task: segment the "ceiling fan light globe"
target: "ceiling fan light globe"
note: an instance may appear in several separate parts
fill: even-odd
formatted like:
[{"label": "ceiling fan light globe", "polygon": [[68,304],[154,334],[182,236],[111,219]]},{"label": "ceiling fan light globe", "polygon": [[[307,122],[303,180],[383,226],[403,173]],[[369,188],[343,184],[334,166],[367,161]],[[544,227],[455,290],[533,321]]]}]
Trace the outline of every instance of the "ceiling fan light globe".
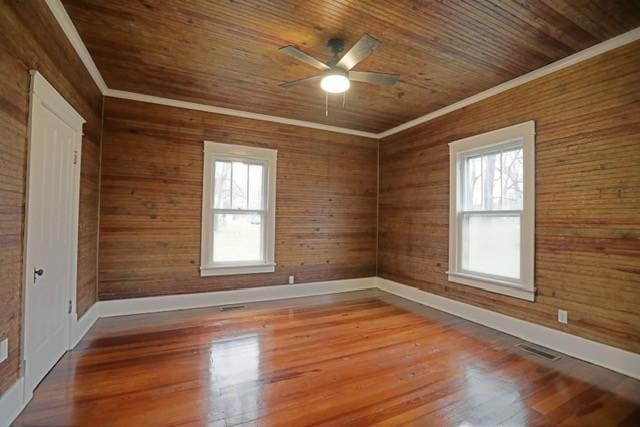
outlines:
[{"label": "ceiling fan light globe", "polygon": [[349,79],[345,76],[340,74],[330,74],[323,77],[320,83],[321,88],[325,91],[331,93],[342,93],[347,91],[350,87],[350,83]]}]

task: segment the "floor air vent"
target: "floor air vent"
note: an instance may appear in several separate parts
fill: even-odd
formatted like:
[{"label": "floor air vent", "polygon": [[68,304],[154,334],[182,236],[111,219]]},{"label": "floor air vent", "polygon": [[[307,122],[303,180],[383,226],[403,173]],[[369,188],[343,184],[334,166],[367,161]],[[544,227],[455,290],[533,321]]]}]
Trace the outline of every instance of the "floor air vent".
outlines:
[{"label": "floor air vent", "polygon": [[560,359],[560,356],[542,348],[533,346],[529,344],[524,343],[520,343],[515,346],[527,352],[543,358],[547,360],[554,361]]},{"label": "floor air vent", "polygon": [[243,305],[229,305],[227,306],[222,306],[219,308],[221,312],[222,311],[228,311],[242,309],[246,307]]}]

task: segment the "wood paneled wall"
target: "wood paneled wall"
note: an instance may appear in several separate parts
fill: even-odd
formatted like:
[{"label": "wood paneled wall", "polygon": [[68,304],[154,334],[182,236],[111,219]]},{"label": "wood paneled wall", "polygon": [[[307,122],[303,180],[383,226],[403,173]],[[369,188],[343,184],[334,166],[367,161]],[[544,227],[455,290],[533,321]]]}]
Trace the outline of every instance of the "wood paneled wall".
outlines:
[{"label": "wood paneled wall", "polygon": [[50,81],[87,121],[84,128],[81,176],[78,286],[77,315],[83,314],[96,300],[96,261],[98,210],[99,147],[101,127],[102,96],[62,31],[49,11],[44,1],[25,1],[9,0],[0,2],[0,339],[9,338],[9,358],[0,364],[0,393],[4,392],[19,376],[21,354],[22,278],[23,232],[27,155],[27,128],[30,80],[29,69],[37,69]]},{"label": "wood paneled wall", "polygon": [[[110,98],[106,98],[103,135],[99,269],[99,298],[108,299],[222,290],[287,283],[288,275],[295,275],[297,283],[375,275],[376,208],[377,198],[377,140],[279,124]],[[199,274],[203,149],[203,140],[259,146],[278,149],[276,229],[276,273],[201,278]]]},{"label": "wood paneled wall", "polygon": [[[636,42],[393,136],[380,143],[379,274],[432,292],[640,353],[640,43]],[[295,274],[297,283],[374,275],[376,271],[376,141],[341,134],[121,100],[106,99],[103,154],[99,297],[105,299],[210,291],[287,283],[287,275]],[[18,378],[20,355],[22,266],[29,79],[28,69],[38,69],[87,120],[83,138],[77,314],[81,315],[97,300],[97,241],[102,96],[43,2],[10,0],[0,3],[0,338],[10,338],[9,360],[0,363],[0,394]],[[448,141],[532,119],[537,123],[536,303],[530,303],[446,282],[448,247]],[[276,273],[270,274],[200,278],[199,273],[200,208],[202,181],[202,140],[276,147],[279,152],[277,208]],[[557,308],[568,309],[570,322],[564,327],[555,321]]]},{"label": "wood paneled wall", "polygon": [[[379,275],[443,296],[530,321],[635,352],[640,352],[640,42],[635,42],[436,119],[383,140],[380,149],[380,175]],[[536,301],[532,303],[479,290],[447,281],[449,192],[448,142],[532,119],[536,121]],[[565,326],[555,321],[559,308],[569,310],[569,323]]]}]

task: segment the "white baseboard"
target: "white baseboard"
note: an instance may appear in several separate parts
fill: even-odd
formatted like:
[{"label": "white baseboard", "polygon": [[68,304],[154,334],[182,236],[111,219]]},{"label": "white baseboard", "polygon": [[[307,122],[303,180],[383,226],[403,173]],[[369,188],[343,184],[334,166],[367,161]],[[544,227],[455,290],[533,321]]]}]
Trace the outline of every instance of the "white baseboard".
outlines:
[{"label": "white baseboard", "polygon": [[[330,281],[271,286],[225,291],[115,300],[97,302],[74,324],[72,334],[72,345],[70,349],[74,348],[99,318],[117,316],[225,305],[331,294],[375,288],[377,277],[368,277]],[[9,426],[21,412],[32,397],[32,391],[25,390],[24,377],[20,377],[5,393],[0,396],[0,427]]]},{"label": "white baseboard", "polygon": [[377,277],[377,287],[384,291],[401,297],[506,333],[574,357],[606,368],[640,380],[640,354],[634,353],[586,339],[560,331],[475,306],[443,297],[420,290],[414,287]]},{"label": "white baseboard", "polygon": [[[9,426],[22,411],[27,404],[31,399],[33,394],[33,390],[25,390],[25,384],[24,377],[20,377],[13,385],[0,396],[0,427]],[[73,324],[72,329],[72,341],[69,350],[73,349],[93,325],[98,318],[99,308],[99,303],[96,301],[84,315]]]},{"label": "white baseboard", "polygon": [[[25,383],[23,375],[7,390],[0,396],[0,427],[9,426],[22,411],[27,404],[31,399],[33,394],[33,390],[25,390]],[[72,329],[72,341],[69,350],[72,350],[85,335],[98,318],[99,304],[96,301],[84,315],[73,324]]]},{"label": "white baseboard", "polygon": [[0,396],[0,427],[8,427],[24,408],[28,402],[25,398],[24,381],[24,377],[20,377],[13,385]]},{"label": "white baseboard", "polygon": [[93,325],[99,317],[100,306],[100,302],[95,302],[82,316],[81,318],[77,320],[74,326],[71,349],[73,349],[89,330]]},{"label": "white baseboard", "polygon": [[[95,318],[226,305],[338,293],[373,288],[377,288],[390,293],[518,337],[574,357],[612,370],[640,380],[640,355],[516,318],[423,291],[413,287],[378,277],[361,278],[309,283],[304,284],[271,286],[227,291],[140,298],[97,302],[94,306],[97,312]],[[87,318],[89,311],[81,320]]]},{"label": "white baseboard", "polygon": [[280,285],[225,291],[150,297],[103,301],[99,301],[99,317],[107,317],[136,314],[197,308],[282,299],[329,294],[367,289],[376,287],[376,277],[348,279],[321,282],[304,283],[292,285]]},{"label": "white baseboard", "polygon": [[[640,379],[640,355],[582,338],[553,329],[426,292],[413,287],[378,277],[369,277],[291,285],[281,285],[226,291],[127,299],[96,302],[75,324],[73,338],[73,348],[82,339],[98,318],[207,307],[331,294],[375,288],[521,338],[588,362],[596,364],[631,377]],[[26,405],[32,396],[24,388],[24,378],[20,379],[0,397],[0,427],[10,424]]]}]

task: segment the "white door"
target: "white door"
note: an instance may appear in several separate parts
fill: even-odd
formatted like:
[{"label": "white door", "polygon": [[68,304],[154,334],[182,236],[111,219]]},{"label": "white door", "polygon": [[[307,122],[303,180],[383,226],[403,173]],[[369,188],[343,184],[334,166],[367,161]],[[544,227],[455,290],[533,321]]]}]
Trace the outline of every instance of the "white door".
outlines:
[{"label": "white door", "polygon": [[25,375],[27,390],[32,391],[69,347],[70,341],[71,314],[75,299],[78,202],[79,154],[81,139],[73,115],[68,110],[71,106],[38,74],[34,74],[32,87],[30,128],[29,164],[26,217],[25,299]]}]

